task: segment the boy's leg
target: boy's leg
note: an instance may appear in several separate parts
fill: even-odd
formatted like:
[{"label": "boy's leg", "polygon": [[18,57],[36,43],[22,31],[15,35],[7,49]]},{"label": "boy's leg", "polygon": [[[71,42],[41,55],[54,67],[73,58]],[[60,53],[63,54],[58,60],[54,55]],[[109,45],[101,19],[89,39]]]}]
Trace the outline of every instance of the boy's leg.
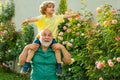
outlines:
[{"label": "boy's leg", "polygon": [[57,63],[56,66],[56,73],[58,76],[62,76],[62,64],[61,57],[60,50],[56,50],[55,53]]},{"label": "boy's leg", "polygon": [[[61,76],[62,76],[62,67],[61,54],[59,49],[57,50],[55,50],[55,55],[57,63],[56,66],[56,75]],[[55,39],[54,38],[51,45],[53,49],[53,46],[57,43]]]},{"label": "boy's leg", "polygon": [[26,62],[30,62],[34,55],[35,51],[33,50],[29,50],[28,55],[26,61]]},{"label": "boy's leg", "polygon": [[34,55],[35,51],[33,50],[29,50],[27,58],[25,64],[24,63],[23,68],[21,72],[22,73],[26,73],[30,67],[30,62],[32,58]]}]

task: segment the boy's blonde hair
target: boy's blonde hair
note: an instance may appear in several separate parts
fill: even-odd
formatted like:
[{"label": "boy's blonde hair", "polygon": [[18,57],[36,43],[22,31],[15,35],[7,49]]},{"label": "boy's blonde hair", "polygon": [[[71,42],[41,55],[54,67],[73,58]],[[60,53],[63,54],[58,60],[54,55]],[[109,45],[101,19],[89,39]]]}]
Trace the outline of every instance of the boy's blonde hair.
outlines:
[{"label": "boy's blonde hair", "polygon": [[44,1],[40,6],[40,8],[39,9],[41,14],[45,15],[45,12],[48,6],[48,5],[52,4],[51,5],[55,6],[54,2],[52,1]]}]

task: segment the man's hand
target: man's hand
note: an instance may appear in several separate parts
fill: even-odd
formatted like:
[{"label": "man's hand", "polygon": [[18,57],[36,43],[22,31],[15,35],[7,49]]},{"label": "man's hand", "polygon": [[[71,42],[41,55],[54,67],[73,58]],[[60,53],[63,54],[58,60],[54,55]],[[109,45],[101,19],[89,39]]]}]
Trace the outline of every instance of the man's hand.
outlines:
[{"label": "man's hand", "polygon": [[58,43],[54,44],[52,44],[52,47],[53,51],[58,50],[60,50],[62,47],[62,45]]}]

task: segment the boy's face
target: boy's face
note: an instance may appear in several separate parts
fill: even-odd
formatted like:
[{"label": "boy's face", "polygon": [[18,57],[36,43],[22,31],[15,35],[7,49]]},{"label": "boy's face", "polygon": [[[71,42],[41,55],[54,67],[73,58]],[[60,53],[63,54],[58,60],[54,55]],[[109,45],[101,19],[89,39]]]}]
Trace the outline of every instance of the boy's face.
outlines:
[{"label": "boy's face", "polygon": [[48,6],[46,10],[46,13],[49,14],[53,14],[54,12],[54,5],[52,4],[48,4]]}]

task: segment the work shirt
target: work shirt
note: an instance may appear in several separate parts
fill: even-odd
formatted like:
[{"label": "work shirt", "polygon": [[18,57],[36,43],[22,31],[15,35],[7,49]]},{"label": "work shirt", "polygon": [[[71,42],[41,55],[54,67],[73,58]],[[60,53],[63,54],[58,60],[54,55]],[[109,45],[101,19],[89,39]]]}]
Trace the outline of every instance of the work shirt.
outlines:
[{"label": "work shirt", "polygon": [[63,15],[53,15],[52,17],[48,17],[45,15],[41,15],[37,17],[38,19],[38,21],[34,22],[38,28],[38,32],[42,31],[40,30],[48,29],[52,32],[53,38],[56,39],[58,32],[58,25],[62,22],[64,18],[63,19]]},{"label": "work shirt", "polygon": [[43,51],[42,48],[39,48],[35,53],[35,54],[32,60],[32,67],[31,76],[31,80],[58,80],[58,78],[56,74],[56,60],[54,51],[50,48],[49,47],[47,51]]}]

